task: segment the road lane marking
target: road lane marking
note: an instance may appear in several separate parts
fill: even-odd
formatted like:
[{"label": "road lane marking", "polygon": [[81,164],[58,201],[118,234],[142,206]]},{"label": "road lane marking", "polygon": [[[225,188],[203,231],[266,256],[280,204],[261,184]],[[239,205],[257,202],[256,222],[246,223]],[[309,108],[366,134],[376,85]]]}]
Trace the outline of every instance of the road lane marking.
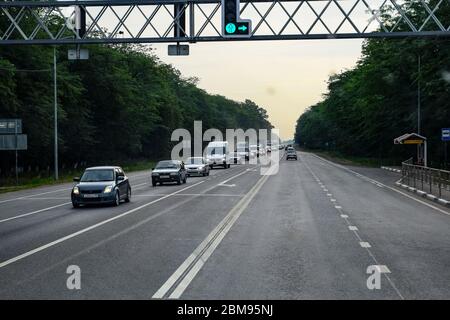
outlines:
[{"label": "road lane marking", "polygon": [[359,243],[362,248],[371,248],[371,246],[368,242],[364,242],[363,241],[359,242]]},{"label": "road lane marking", "polygon": [[64,188],[66,189],[61,189],[45,192],[29,195],[25,195],[25,196],[8,199],[0,201],[0,204],[8,202],[15,201],[28,198],[31,198],[35,196],[44,195],[46,194],[59,192],[71,190],[73,188]]},{"label": "road lane marking", "polygon": [[[376,266],[380,272],[384,275],[386,279],[397,294],[400,298],[400,299],[404,300],[403,296],[399,290],[387,274],[390,273],[389,269],[384,265],[380,265],[370,248],[372,247],[369,243],[362,241],[362,240],[358,233],[358,227],[350,225],[347,227],[354,232],[353,233],[357,238],[360,244],[366,251],[369,255],[371,259],[375,262]],[[315,178],[316,175],[308,165],[305,161],[305,165],[309,171]],[[347,224],[351,223],[347,220],[349,216],[345,214],[341,214],[340,217],[346,219]],[[328,162],[334,165],[333,163],[320,157],[315,156],[320,159]],[[357,174],[364,180],[367,180],[361,175]],[[350,168],[349,171],[353,171]],[[342,168],[346,169],[345,167]],[[371,178],[366,178],[369,179]]]},{"label": "road lane marking", "polygon": [[23,201],[28,200],[68,200],[69,197],[65,196],[67,197],[41,197],[25,198],[19,200],[25,200]]},{"label": "road lane marking", "polygon": [[[114,234],[107,238],[100,241],[69,256],[46,268],[42,271],[25,280],[18,282],[18,286],[19,285],[32,279],[36,278],[41,275],[52,270],[57,267],[62,265],[85,253],[89,253],[93,250],[133,230],[161,216],[166,213],[171,212],[175,209],[196,198],[203,195],[209,195],[205,193],[217,188],[215,184],[205,190],[200,194],[177,194],[173,196],[189,195],[193,198],[184,200],[178,203],[174,206],[168,207],[163,210],[158,212],[135,224]],[[245,195],[239,195],[240,198]],[[159,194],[162,195],[168,195],[166,194]]]},{"label": "road lane marking", "polygon": [[248,170],[250,169],[247,169],[243,171],[236,175],[221,182],[220,184],[224,185],[225,184],[226,184],[233,179],[250,171]]},{"label": "road lane marking", "polygon": [[49,248],[82,234],[106,224],[126,216],[146,207],[160,201],[186,190],[205,182],[201,181],[194,184],[157,199],[145,204],[130,210],[108,219],[95,224],[63,237],[41,246],[17,256],[7,260],[0,263],[0,268],[2,268],[13,263],[23,259],[34,254]]},{"label": "road lane marking", "polygon": [[342,206],[336,205],[335,204],[335,208],[338,209],[342,209]]},{"label": "road lane marking", "polygon": [[420,203],[444,214],[450,216],[450,212],[444,210],[426,202],[416,198],[397,189],[384,184],[380,182],[363,175],[360,174],[355,171],[340,165],[334,163],[321,157],[314,154],[310,154],[313,156],[329,164],[338,168],[348,171],[366,181],[374,181],[383,187],[400,194],[408,198]]},{"label": "road lane marking", "polygon": [[[244,195],[240,194],[210,194],[192,193],[185,193],[181,194],[178,194],[173,196],[192,196],[219,197],[241,197]],[[139,195],[134,195],[133,197],[153,197],[168,195],[166,194],[143,194]]]},{"label": "road lane marking", "polygon": [[61,204],[50,207],[45,208],[31,212],[8,218],[0,220],[0,224],[1,223],[17,219],[28,216],[32,215],[53,209],[71,204],[71,202],[67,202],[62,204]]},{"label": "road lane marking", "polygon": [[169,278],[157,291],[151,298],[160,299],[166,297],[169,291],[172,287],[176,286],[169,296],[171,299],[180,297],[191,282],[195,277],[234,224],[249,204],[254,197],[259,191],[270,175],[263,175],[249,191],[230,211],[225,217],[212,231],[194,251],[175,271]]},{"label": "road lane marking", "polygon": [[234,187],[237,185],[235,184],[228,184],[220,183],[222,184],[218,184],[217,186],[224,187]]}]

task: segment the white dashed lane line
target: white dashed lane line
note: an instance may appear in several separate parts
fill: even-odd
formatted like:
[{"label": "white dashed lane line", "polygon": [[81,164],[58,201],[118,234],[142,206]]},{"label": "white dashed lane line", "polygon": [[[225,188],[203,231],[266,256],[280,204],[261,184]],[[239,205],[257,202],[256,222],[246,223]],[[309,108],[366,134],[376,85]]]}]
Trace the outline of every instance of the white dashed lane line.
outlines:
[{"label": "white dashed lane line", "polygon": [[[400,292],[388,275],[387,274],[391,272],[386,265],[381,265],[379,263],[370,249],[372,247],[370,243],[362,240],[358,232],[358,227],[350,224],[349,215],[343,213],[344,211],[341,206],[336,204],[337,200],[333,198],[329,200],[334,204],[334,208],[339,212],[341,218],[345,219],[349,230],[353,232],[357,239],[359,243],[360,247],[364,248],[375,264],[371,267],[375,267],[379,273],[383,274],[391,286],[400,298],[400,299],[404,299],[403,295]],[[310,167],[304,161],[302,162],[317,182],[324,192],[328,192],[329,191],[324,184],[320,182],[320,181]],[[358,174],[356,175],[365,180],[376,185],[381,188],[385,187],[382,184],[372,180]],[[332,197],[332,193],[325,193],[328,197]]]}]

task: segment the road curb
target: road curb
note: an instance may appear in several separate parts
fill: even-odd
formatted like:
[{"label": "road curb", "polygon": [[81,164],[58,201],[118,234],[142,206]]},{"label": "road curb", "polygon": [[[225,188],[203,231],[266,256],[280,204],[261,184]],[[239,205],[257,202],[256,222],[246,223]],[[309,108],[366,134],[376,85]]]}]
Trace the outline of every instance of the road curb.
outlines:
[{"label": "road curb", "polygon": [[426,198],[442,205],[448,207],[450,207],[450,201],[445,199],[440,198],[434,195],[428,193],[422,190],[416,189],[418,188],[411,187],[398,181],[395,184],[400,187],[416,194],[424,198]]},{"label": "road curb", "polygon": [[402,172],[400,171],[402,170],[393,168],[382,166],[381,165],[381,169],[382,169],[393,172],[400,173]]}]

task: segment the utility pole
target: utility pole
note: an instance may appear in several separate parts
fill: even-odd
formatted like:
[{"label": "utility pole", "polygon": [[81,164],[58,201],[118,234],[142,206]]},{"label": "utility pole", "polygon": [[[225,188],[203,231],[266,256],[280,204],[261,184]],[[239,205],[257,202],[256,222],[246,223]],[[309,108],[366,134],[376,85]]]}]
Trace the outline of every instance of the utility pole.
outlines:
[{"label": "utility pole", "polygon": [[[417,90],[417,134],[421,135],[421,92],[420,94],[421,88],[420,80],[421,74],[421,57],[419,52],[418,57],[418,65]],[[417,160],[425,160],[423,159],[427,157],[425,154],[426,150],[421,144],[417,144]]]},{"label": "utility pole", "polygon": [[417,109],[418,107],[417,114],[417,128],[418,132],[417,132],[420,136],[421,132],[421,85],[420,81],[421,73],[421,57],[419,53],[418,58],[418,77],[417,84],[418,82],[417,91]]},{"label": "utility pole", "polygon": [[55,180],[59,180],[58,165],[58,122],[57,101],[57,80],[56,59],[56,47],[54,47],[53,54],[53,66],[54,88],[54,168]]}]

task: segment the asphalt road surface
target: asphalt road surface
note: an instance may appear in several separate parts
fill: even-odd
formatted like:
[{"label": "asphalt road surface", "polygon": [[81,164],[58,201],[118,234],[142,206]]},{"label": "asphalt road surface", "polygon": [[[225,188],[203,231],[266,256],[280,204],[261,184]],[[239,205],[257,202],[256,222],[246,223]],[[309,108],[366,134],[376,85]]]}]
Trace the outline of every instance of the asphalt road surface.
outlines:
[{"label": "asphalt road surface", "polygon": [[[450,212],[442,206],[419,198],[395,187],[396,174],[378,169],[344,167],[307,153],[299,153],[299,161],[280,160],[279,172],[273,175],[260,175],[260,165],[236,165],[228,169],[212,170],[209,177],[191,177],[185,185],[170,185],[151,187],[149,171],[130,174],[133,195],[131,203],[124,203],[117,207],[92,207],[73,209],[70,203],[70,184],[60,185],[0,195],[0,299],[158,299],[162,298],[207,299],[450,299]],[[67,287],[78,273],[71,266],[80,271],[80,290]]]}]

